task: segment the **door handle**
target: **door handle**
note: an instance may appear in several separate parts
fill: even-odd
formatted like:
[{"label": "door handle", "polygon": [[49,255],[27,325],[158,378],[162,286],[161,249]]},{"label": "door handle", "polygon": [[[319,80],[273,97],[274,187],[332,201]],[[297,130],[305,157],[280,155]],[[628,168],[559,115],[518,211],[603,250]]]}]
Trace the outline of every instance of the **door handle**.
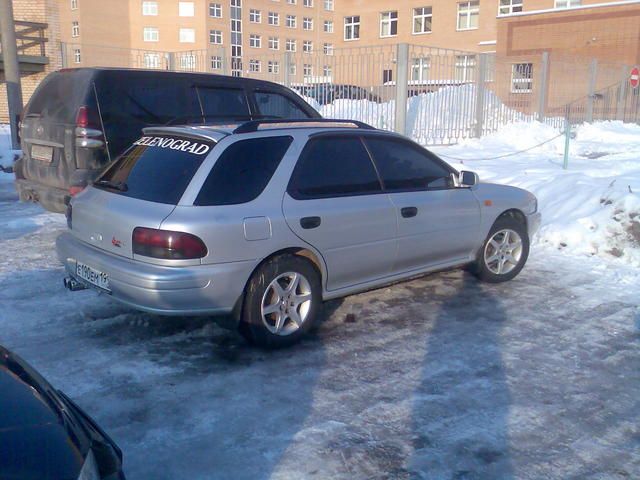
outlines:
[{"label": "door handle", "polygon": [[321,218],[318,216],[312,216],[308,217],[304,217],[300,219],[300,224],[303,229],[310,229],[317,228],[321,223]]},{"label": "door handle", "polygon": [[402,217],[407,218],[415,217],[416,216],[418,211],[417,207],[404,207],[402,208],[401,209],[401,213]]}]

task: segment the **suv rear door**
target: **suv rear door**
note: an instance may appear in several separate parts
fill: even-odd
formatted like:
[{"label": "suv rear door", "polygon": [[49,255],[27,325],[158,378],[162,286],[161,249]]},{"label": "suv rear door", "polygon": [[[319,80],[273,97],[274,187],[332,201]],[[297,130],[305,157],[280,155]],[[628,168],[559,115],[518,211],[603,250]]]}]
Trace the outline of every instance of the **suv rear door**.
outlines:
[{"label": "suv rear door", "polygon": [[296,165],[283,201],[283,211],[288,224],[295,234],[321,252],[327,265],[327,290],[334,290],[377,279],[390,274],[396,254],[396,213],[388,195],[384,193],[370,158],[360,138],[354,135],[323,136],[309,139]]}]

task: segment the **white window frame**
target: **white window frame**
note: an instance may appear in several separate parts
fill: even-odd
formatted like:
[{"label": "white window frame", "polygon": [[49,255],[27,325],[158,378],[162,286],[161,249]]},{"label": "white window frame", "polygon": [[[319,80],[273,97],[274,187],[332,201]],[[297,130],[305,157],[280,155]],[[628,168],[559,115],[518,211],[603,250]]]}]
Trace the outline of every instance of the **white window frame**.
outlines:
[{"label": "white window frame", "polygon": [[555,0],[554,4],[554,8],[557,9],[563,9],[581,6],[582,4],[581,0]]},{"label": "white window frame", "polygon": [[297,28],[297,19],[296,15],[294,15],[288,14],[286,17],[286,27],[289,28]]},{"label": "white window frame", "polygon": [[313,19],[309,17],[303,17],[303,30],[312,31],[313,29]]},{"label": "white window frame", "polygon": [[294,63],[290,64],[289,65],[289,74],[292,75],[296,75],[297,71],[296,64],[292,64]]},{"label": "white window frame", "polygon": [[313,53],[313,41],[309,40],[303,40],[303,46],[302,51],[305,53]]},{"label": "white window frame", "polygon": [[268,63],[268,73],[275,74],[279,74],[279,62],[274,60],[269,60]]},{"label": "white window frame", "polygon": [[335,7],[334,2],[334,0],[324,0],[324,10],[327,11],[333,11]]},{"label": "white window frame", "polygon": [[[417,7],[413,8],[412,27],[412,35],[418,35],[432,33],[433,11],[432,6],[424,6],[422,7]],[[421,30],[417,31],[416,28],[416,20],[420,20]],[[427,30],[427,25],[429,26]]]},{"label": "white window frame", "polygon": [[334,45],[331,43],[324,43],[323,46],[323,53],[328,56],[332,56],[334,53]]},{"label": "white window frame", "polygon": [[294,39],[286,39],[285,46],[285,51],[290,52],[296,52],[297,50],[297,41]]},{"label": "white window frame", "polygon": [[[360,18],[359,14],[354,16],[350,16],[344,17],[344,41],[355,41],[360,39]],[[349,32],[349,35],[346,33]]]},{"label": "white window frame", "polygon": [[455,59],[455,80],[462,83],[471,82],[474,80],[477,63],[475,55],[457,55]]},{"label": "white window frame", "polygon": [[158,42],[159,40],[159,29],[155,27],[144,27],[143,30],[143,41],[146,42]]},{"label": "white window frame", "polygon": [[220,3],[210,2],[209,5],[209,16],[212,18],[222,18],[222,6]]},{"label": "white window frame", "polygon": [[419,84],[422,83],[426,83],[429,78],[430,71],[431,65],[431,58],[428,56],[422,57],[413,58],[411,65],[411,69],[410,82]]},{"label": "white window frame", "polygon": [[256,59],[250,59],[249,62],[249,72],[252,73],[260,73],[261,71],[261,61]]},{"label": "white window frame", "polygon": [[[516,63],[512,64],[511,83],[511,93],[516,94],[522,94],[531,93],[533,90],[533,63],[528,62],[524,63]],[[520,88],[519,85],[525,85],[525,88]],[[519,68],[523,66],[525,68]]]},{"label": "white window frame", "polygon": [[269,37],[268,42],[268,48],[271,50],[279,50],[280,48],[280,42],[279,37]]},{"label": "white window frame", "polygon": [[303,6],[309,8],[313,8],[313,0],[303,0]]},{"label": "white window frame", "polygon": [[261,11],[257,9],[250,9],[249,15],[249,19],[250,23],[261,23]]},{"label": "white window frame", "polygon": [[145,52],[143,58],[144,68],[149,69],[160,69],[160,55],[157,53]]},{"label": "white window frame", "polygon": [[223,42],[223,34],[221,30],[210,30],[209,33],[209,42],[210,44],[221,45]]},{"label": "white window frame", "polygon": [[327,64],[323,65],[323,77],[327,78],[331,78],[332,76],[332,69],[331,65],[325,65]]},{"label": "white window frame", "polygon": [[268,24],[274,26],[279,26],[280,22],[280,18],[279,13],[275,12],[269,12],[268,15]]},{"label": "white window frame", "polygon": [[143,1],[142,4],[142,15],[145,16],[157,16],[158,14],[158,2],[156,1]]},{"label": "white window frame", "polygon": [[182,43],[195,43],[196,39],[195,29],[191,28],[180,28],[179,31],[179,42]]},{"label": "white window frame", "polygon": [[297,3],[297,0],[287,0],[287,4],[294,5],[298,4]]},{"label": "white window frame", "polygon": [[303,64],[303,77],[306,78],[312,77],[313,73],[313,68],[312,64]]},{"label": "white window frame", "polygon": [[507,15],[515,13],[523,12],[523,0],[499,0],[498,15]]},{"label": "white window frame", "polygon": [[80,48],[76,48],[75,50],[74,48],[74,63],[79,64],[80,64],[82,60],[81,55],[81,50]]},{"label": "white window frame", "polygon": [[223,66],[222,63],[222,58],[221,56],[213,55],[215,56],[211,56],[211,69],[214,70],[221,70]]},{"label": "white window frame", "polygon": [[334,22],[331,20],[325,20],[323,26],[323,31],[326,33],[333,33],[334,31]]},{"label": "white window frame", "polygon": [[72,32],[71,36],[75,38],[80,36],[80,31],[79,22],[77,21],[73,21],[72,24]]},{"label": "white window frame", "polygon": [[182,2],[178,2],[178,16],[181,17],[194,17],[195,15],[195,6],[194,2],[186,2],[180,1]]},{"label": "white window frame", "polygon": [[[397,36],[398,28],[398,11],[385,11],[380,13],[380,29],[379,33],[381,38],[393,37]],[[384,33],[385,28],[388,28],[388,33]],[[392,32],[395,26],[395,33]]]},{"label": "white window frame", "polygon": [[[480,11],[479,0],[469,0],[457,3],[457,22],[456,26],[457,31],[475,30],[479,28],[479,17]],[[473,24],[472,18],[475,18],[475,27]]]},{"label": "white window frame", "polygon": [[249,46],[252,48],[261,48],[261,36],[257,34],[250,34],[249,37]]},{"label": "white window frame", "polygon": [[70,6],[71,10],[75,10],[78,9],[78,0],[70,0]]}]

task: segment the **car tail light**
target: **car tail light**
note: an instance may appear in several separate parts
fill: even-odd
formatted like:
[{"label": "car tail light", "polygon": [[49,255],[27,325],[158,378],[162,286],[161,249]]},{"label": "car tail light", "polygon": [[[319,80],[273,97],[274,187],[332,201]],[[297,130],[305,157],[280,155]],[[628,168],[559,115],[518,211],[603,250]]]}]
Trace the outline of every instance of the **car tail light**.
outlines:
[{"label": "car tail light", "polygon": [[77,112],[76,119],[76,126],[81,128],[85,128],[89,127],[89,110],[87,106],[80,106]]},{"label": "car tail light", "polygon": [[83,191],[85,187],[83,186],[71,186],[69,189],[69,193],[72,197]]},{"label": "car tail light", "polygon": [[76,146],[90,148],[100,148],[104,146],[104,137],[103,133],[99,128],[100,123],[99,119],[98,112],[91,108],[85,105],[79,107],[76,116],[76,127],[75,131],[76,139]]},{"label": "car tail light", "polygon": [[208,253],[207,248],[201,239],[194,235],[188,233],[154,229],[142,227],[136,227],[133,232],[132,240],[133,252],[135,254],[156,258],[165,259],[196,259],[205,257]]}]

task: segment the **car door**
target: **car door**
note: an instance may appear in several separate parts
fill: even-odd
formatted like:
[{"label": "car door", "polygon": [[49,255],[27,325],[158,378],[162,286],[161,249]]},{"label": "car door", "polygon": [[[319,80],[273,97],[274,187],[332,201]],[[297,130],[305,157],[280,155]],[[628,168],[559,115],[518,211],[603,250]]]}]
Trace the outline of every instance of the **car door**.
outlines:
[{"label": "car door", "polygon": [[323,255],[327,268],[327,290],[334,290],[387,276],[391,271],[396,254],[396,213],[388,195],[384,194],[374,167],[361,139],[357,135],[339,136],[320,136],[309,140],[302,153],[293,172],[283,203],[283,210],[287,223],[296,235],[313,246]]},{"label": "car door", "polygon": [[425,149],[409,141],[381,136],[367,136],[365,142],[384,185],[396,209],[398,228],[398,253],[393,268],[394,274],[452,262],[467,258],[477,246],[480,227],[480,209],[478,201],[471,190],[454,186],[451,174],[454,170]]}]

